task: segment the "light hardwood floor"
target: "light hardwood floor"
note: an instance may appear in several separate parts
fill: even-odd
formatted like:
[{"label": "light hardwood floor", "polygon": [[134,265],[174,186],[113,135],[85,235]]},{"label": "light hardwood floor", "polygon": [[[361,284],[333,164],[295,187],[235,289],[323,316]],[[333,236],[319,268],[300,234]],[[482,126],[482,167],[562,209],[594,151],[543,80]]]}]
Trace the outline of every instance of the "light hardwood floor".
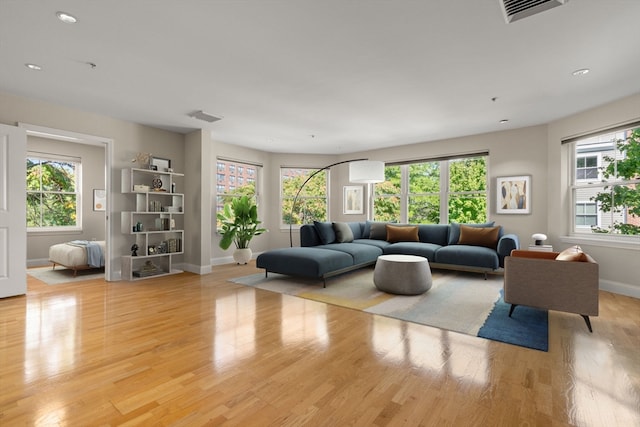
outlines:
[{"label": "light hardwood floor", "polygon": [[590,334],[580,316],[550,312],[550,352],[541,352],[233,284],[226,279],[260,272],[252,265],[215,267],[212,274],[200,276],[188,273],[132,283],[95,281],[51,286],[29,277],[27,296],[0,300],[0,426],[75,426],[132,425],[345,426],[448,425],[455,426],[640,426],[640,300],[601,291],[600,316],[592,319],[594,334]]}]

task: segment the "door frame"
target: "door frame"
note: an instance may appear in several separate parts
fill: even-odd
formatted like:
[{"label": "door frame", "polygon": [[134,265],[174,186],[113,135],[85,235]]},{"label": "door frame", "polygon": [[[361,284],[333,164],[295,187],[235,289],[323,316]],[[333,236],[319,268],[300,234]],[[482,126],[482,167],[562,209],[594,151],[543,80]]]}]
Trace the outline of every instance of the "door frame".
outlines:
[{"label": "door frame", "polygon": [[19,122],[18,127],[26,131],[27,136],[35,136],[52,139],[75,143],[103,147],[105,151],[105,182],[106,198],[105,225],[105,245],[106,249],[105,262],[105,281],[112,281],[111,261],[113,260],[112,254],[112,223],[111,218],[113,214],[112,191],[112,174],[111,174],[113,158],[113,139],[92,135],[42,126]]}]

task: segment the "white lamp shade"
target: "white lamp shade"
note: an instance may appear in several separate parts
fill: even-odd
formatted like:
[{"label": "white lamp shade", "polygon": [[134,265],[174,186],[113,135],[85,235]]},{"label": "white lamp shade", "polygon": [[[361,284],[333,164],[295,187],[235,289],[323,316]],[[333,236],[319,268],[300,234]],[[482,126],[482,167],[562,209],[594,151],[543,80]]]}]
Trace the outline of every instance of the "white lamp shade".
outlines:
[{"label": "white lamp shade", "polygon": [[536,245],[542,245],[542,242],[546,240],[547,238],[547,236],[545,234],[541,233],[536,233],[532,235],[532,239],[534,239]]},{"label": "white lamp shade", "polygon": [[385,164],[381,161],[374,161],[365,160],[361,161],[357,161],[349,163],[349,181],[353,183],[377,183],[385,181],[385,175],[384,170]]}]

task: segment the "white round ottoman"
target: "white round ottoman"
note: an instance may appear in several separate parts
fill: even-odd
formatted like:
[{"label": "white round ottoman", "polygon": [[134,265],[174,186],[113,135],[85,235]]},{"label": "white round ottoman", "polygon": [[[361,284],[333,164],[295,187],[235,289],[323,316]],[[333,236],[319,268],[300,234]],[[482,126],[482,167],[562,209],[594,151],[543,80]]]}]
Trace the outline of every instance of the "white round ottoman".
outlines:
[{"label": "white round ottoman", "polygon": [[377,289],[384,292],[405,295],[416,295],[424,293],[432,287],[432,279],[430,267],[427,259],[423,257],[410,255],[394,255],[382,255],[377,258],[374,273],[374,283]]}]

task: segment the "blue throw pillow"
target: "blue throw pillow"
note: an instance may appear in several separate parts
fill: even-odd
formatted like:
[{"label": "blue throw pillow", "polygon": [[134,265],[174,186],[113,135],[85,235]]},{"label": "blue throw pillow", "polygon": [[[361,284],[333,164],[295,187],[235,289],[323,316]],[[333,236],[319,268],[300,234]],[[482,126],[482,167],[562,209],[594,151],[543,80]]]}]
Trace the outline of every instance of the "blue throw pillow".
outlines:
[{"label": "blue throw pillow", "polygon": [[[449,237],[448,241],[448,245],[454,245],[458,243],[460,236],[460,224],[458,223],[452,222],[450,225]],[[493,227],[495,222],[493,221],[488,223],[478,224],[463,224],[472,227],[477,227],[481,228],[488,227]]]},{"label": "blue throw pillow", "polygon": [[315,226],[319,236],[322,244],[327,244],[334,243],[336,239],[336,236],[333,228],[333,224],[330,222],[322,222],[314,221],[314,226]]}]

